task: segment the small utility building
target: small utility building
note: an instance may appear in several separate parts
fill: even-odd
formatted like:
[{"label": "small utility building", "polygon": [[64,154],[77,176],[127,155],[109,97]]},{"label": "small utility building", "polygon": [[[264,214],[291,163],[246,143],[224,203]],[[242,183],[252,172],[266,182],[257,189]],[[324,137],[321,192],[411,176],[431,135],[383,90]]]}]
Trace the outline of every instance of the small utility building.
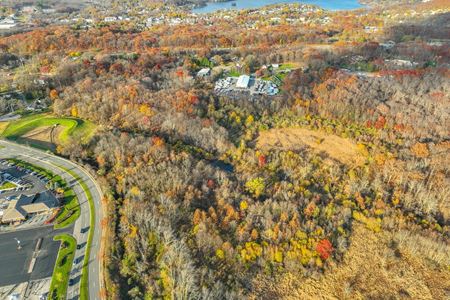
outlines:
[{"label": "small utility building", "polygon": [[201,69],[197,74],[197,77],[206,77],[210,75],[211,73],[211,69],[209,68],[205,68]]}]

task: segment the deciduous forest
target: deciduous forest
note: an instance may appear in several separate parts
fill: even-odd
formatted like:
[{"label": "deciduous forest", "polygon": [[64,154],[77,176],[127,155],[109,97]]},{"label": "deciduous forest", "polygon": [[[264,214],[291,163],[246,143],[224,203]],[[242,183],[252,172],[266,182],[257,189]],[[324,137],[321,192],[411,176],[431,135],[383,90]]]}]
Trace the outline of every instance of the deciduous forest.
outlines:
[{"label": "deciduous forest", "polygon": [[[71,116],[91,121],[98,127],[91,139],[82,143],[76,135],[56,148],[59,154],[83,164],[95,173],[106,193],[104,201],[108,214],[103,223],[107,232],[105,259],[106,296],[110,299],[252,299],[384,298],[443,299],[449,297],[450,284],[449,207],[450,185],[450,129],[449,13],[418,16],[406,22],[386,21],[385,14],[395,14],[399,8],[395,7],[382,13],[376,10],[363,13],[325,12],[333,20],[325,25],[310,23],[304,26],[264,23],[255,28],[247,28],[261,16],[242,12],[235,18],[218,20],[212,24],[159,25],[143,30],[128,23],[111,23],[85,28],[73,26],[52,26],[0,38],[0,65],[15,71],[15,76],[0,78],[0,87],[12,84],[31,98],[46,98],[56,116]],[[214,94],[214,82],[232,69],[243,73],[267,74],[266,65],[289,65],[289,71],[279,76],[280,93],[274,96],[246,95],[232,97]],[[212,69],[211,77],[198,79],[197,72],[206,66]],[[427,11],[429,2],[414,6],[418,12]],[[379,26],[377,33],[368,33],[367,26]],[[6,110],[7,104],[0,102],[0,110]]]}]

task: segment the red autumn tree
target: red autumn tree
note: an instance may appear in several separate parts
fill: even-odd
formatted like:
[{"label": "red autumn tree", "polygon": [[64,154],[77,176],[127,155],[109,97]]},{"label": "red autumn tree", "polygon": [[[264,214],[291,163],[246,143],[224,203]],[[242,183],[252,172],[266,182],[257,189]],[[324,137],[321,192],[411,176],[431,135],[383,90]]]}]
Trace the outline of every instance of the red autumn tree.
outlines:
[{"label": "red autumn tree", "polygon": [[316,250],[319,254],[321,259],[324,260],[328,259],[332,253],[334,249],[331,243],[328,239],[324,239],[319,242],[316,247]]},{"label": "red autumn tree", "polygon": [[212,179],[208,179],[207,184],[208,188],[213,189],[215,186],[215,181]]},{"label": "red autumn tree", "polygon": [[385,126],[386,122],[386,118],[383,116],[379,116],[377,120],[374,125],[376,129],[381,129]]},{"label": "red autumn tree", "polygon": [[259,167],[264,167],[266,165],[267,161],[266,156],[264,155],[260,155],[258,158]]}]

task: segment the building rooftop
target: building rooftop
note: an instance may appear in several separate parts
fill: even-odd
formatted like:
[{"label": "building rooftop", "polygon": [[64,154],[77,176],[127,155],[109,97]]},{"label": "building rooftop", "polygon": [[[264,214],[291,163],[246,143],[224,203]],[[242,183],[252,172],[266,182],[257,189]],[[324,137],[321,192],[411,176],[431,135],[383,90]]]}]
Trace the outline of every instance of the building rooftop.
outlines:
[{"label": "building rooftop", "polygon": [[248,75],[240,75],[236,84],[236,87],[241,88],[247,88],[249,86],[250,78]]},{"label": "building rooftop", "polygon": [[8,207],[3,211],[3,215],[1,221],[4,223],[9,223],[13,222],[22,221],[27,218],[28,214],[39,213],[44,212],[50,210],[50,207],[47,203],[39,201],[41,196],[40,194],[28,196],[22,194],[17,198],[10,201]]},{"label": "building rooftop", "polygon": [[210,68],[204,68],[200,70],[197,74],[198,77],[203,77],[208,76],[211,70]]}]

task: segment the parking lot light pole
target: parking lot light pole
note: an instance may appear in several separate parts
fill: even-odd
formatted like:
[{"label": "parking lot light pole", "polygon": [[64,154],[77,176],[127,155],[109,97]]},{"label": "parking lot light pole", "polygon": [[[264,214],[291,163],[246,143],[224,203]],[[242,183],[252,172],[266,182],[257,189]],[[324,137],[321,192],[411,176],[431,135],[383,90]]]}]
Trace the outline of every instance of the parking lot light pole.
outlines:
[{"label": "parking lot light pole", "polygon": [[17,239],[17,238],[13,238],[17,241],[17,250],[20,250],[22,248],[21,245],[20,240]]}]

